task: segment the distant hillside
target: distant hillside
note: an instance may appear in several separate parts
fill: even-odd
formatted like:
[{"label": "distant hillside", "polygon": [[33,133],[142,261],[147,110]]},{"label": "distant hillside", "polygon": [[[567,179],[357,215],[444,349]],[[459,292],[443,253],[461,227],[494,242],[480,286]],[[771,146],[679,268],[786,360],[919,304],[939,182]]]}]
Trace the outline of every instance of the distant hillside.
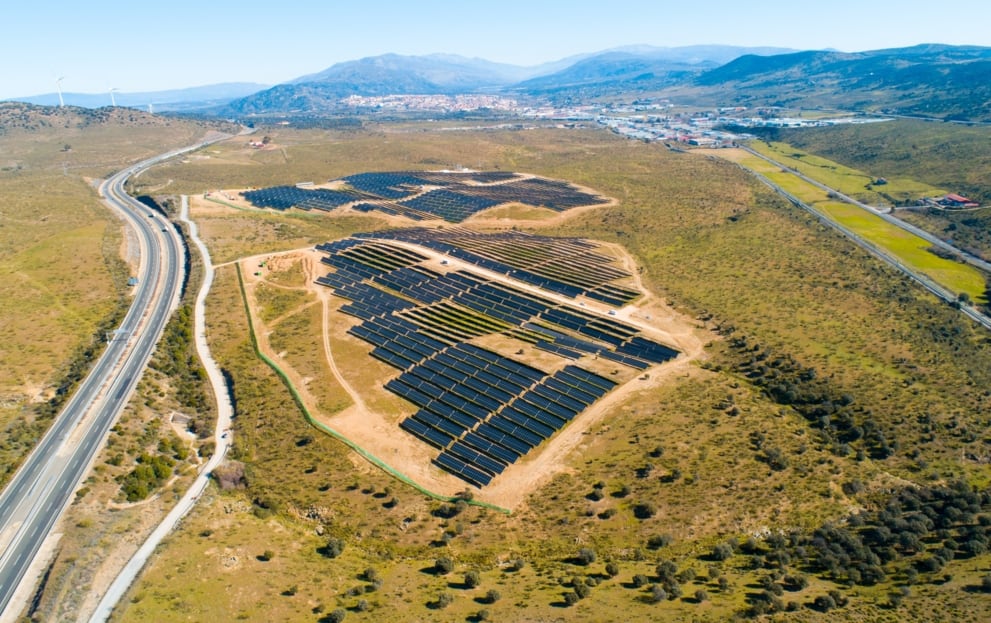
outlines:
[{"label": "distant hillside", "polygon": [[586,57],[555,73],[530,79],[515,85],[512,89],[538,95],[566,94],[570,95],[583,94],[589,96],[656,89],[688,81],[705,71],[713,69],[744,54],[780,54],[794,51],[781,48],[747,48],[732,46],[705,45],[668,48],[645,46],[629,46],[606,51]]},{"label": "distant hillside", "polygon": [[451,55],[408,56],[389,54],[336,64],[323,71],[296,79],[231,103],[229,111],[234,114],[260,114],[276,112],[316,112],[334,108],[339,100],[350,95],[434,94],[487,93],[503,92],[532,95],[576,94],[633,91],[648,88],[656,89],[687,80],[730,59],[749,52],[772,53],[783,51],[775,48],[743,48],[728,46],[693,46],[678,48],[660,48],[648,46],[631,46],[599,53],[574,57],[534,67],[522,67]]},{"label": "distant hillside", "polygon": [[[118,106],[146,108],[151,104],[156,111],[177,110],[192,110],[212,107],[225,104],[235,99],[266,89],[268,85],[253,83],[233,82],[162,91],[144,92],[114,92],[113,100]],[[111,105],[112,100],[109,92],[95,94],[64,92],[62,97],[65,105],[89,108],[98,108]],[[11,98],[16,101],[45,106],[59,106],[59,95],[53,92],[35,96]]]},{"label": "distant hillside", "polygon": [[321,72],[302,77],[230,103],[230,111],[240,114],[319,111],[335,107],[339,99],[352,95],[374,96],[400,94],[452,94],[473,92],[484,89],[491,90],[511,83],[532,74],[525,68],[450,55],[410,56],[388,54],[336,64]]},{"label": "distant hillside", "polygon": [[991,116],[991,48],[927,44],[908,48],[881,50],[858,53],[811,51],[775,56],[746,55],[696,78],[694,95],[726,104],[798,107],[836,107],[858,110],[965,120],[989,120]]}]

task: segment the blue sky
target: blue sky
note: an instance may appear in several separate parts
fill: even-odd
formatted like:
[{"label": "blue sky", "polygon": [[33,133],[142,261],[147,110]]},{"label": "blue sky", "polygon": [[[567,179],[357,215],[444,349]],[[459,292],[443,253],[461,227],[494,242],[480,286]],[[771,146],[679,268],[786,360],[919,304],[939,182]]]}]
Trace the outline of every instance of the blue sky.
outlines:
[{"label": "blue sky", "polygon": [[633,44],[664,46],[719,44],[855,51],[932,42],[991,46],[991,4],[974,0],[904,1],[833,0],[829,2],[689,0],[597,1],[490,0],[486,2],[425,0],[338,2],[334,0],[269,2],[218,0],[131,1],[39,2],[10,2],[0,12],[2,18],[0,99],[51,92],[60,75],[64,91],[98,93],[114,87],[123,92],[149,91],[235,81],[273,84],[324,69],[333,63],[391,52],[402,54],[450,53],[522,65],[534,65],[576,54]]}]

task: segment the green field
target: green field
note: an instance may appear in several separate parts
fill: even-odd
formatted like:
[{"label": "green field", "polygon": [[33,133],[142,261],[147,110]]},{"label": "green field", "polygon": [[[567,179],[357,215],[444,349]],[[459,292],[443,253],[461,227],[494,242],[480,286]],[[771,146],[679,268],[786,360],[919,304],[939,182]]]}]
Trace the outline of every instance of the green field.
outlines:
[{"label": "green field", "polygon": [[[971,300],[984,302],[987,285],[987,276],[977,269],[964,263],[940,257],[928,251],[931,245],[925,240],[883,220],[878,216],[858,207],[831,199],[826,191],[762,159],[744,152],[721,151],[720,154],[764,176],[796,197],[881,248],[907,266],[928,276],[938,283],[958,294],[965,293]],[[826,177],[820,177],[819,181],[826,183]]]},{"label": "green field", "polygon": [[865,239],[890,252],[906,265],[927,275],[937,282],[957,293],[965,293],[974,301],[983,299],[986,287],[986,277],[980,270],[953,260],[942,258],[928,251],[930,244],[926,241],[871,214],[856,206],[840,202],[823,202],[815,206],[834,220],[856,232]]},{"label": "green field", "polygon": [[[965,195],[986,206],[991,204],[991,151],[987,147],[991,134],[991,128],[984,126],[971,126],[900,119],[884,123],[799,129],[759,130],[758,135],[769,141],[779,141],[877,177],[910,179]],[[941,237],[952,237],[958,245],[969,249],[976,254],[991,258],[991,209],[984,208],[975,212],[897,212],[899,216]],[[882,187],[875,187],[875,191],[882,192]]]},{"label": "green field", "polygon": [[908,178],[898,177],[886,178],[887,184],[875,185],[876,177],[819,156],[804,152],[786,143],[756,141],[752,141],[749,147],[827,186],[870,205],[885,207],[894,204],[913,204],[923,197],[943,196],[948,191]]}]

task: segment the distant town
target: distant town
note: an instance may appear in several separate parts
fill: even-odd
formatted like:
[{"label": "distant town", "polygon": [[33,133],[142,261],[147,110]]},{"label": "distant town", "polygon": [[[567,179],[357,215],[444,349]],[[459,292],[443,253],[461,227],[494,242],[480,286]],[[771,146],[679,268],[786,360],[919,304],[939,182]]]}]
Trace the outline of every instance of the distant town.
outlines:
[{"label": "distant town", "polygon": [[445,114],[487,111],[514,115],[522,118],[569,123],[596,123],[628,138],[646,141],[665,141],[700,147],[720,147],[733,145],[739,140],[753,137],[744,133],[726,131],[727,127],[739,128],[772,127],[789,128],[884,122],[890,119],[884,117],[843,115],[829,116],[818,114],[813,118],[783,116],[785,111],[770,107],[750,109],[746,107],[724,107],[709,111],[684,112],[666,99],[655,100],[647,99],[612,105],[587,105],[560,107],[527,105],[507,96],[477,95],[420,95],[350,96],[339,100],[339,106],[359,112],[436,112]]}]

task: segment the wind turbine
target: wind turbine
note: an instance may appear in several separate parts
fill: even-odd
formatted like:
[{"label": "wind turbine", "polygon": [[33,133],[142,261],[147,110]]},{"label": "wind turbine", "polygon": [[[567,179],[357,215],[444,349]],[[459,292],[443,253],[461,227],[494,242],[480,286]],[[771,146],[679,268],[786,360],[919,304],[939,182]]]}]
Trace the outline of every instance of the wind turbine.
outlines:
[{"label": "wind turbine", "polygon": [[153,103],[149,102],[148,105],[148,110],[149,114],[154,114],[153,109]]},{"label": "wind turbine", "polygon": [[64,107],[64,102],[61,88],[61,84],[65,77],[59,77],[56,81],[56,86],[58,94],[59,102],[59,107]]},{"label": "wind turbine", "polygon": [[110,88],[109,91],[112,107],[116,107],[116,105],[114,93],[120,90],[116,88]]}]

